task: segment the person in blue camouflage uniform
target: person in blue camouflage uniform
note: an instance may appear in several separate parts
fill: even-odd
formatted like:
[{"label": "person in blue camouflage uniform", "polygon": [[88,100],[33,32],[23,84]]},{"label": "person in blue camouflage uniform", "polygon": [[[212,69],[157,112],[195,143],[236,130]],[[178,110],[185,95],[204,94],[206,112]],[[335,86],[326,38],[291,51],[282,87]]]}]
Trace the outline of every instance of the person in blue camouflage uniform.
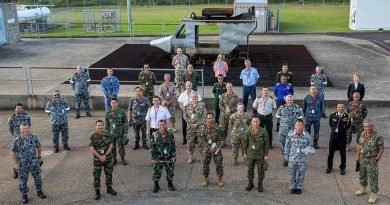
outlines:
[{"label": "person in blue camouflage uniform", "polygon": [[[295,124],[295,129],[289,132],[286,141],[284,152],[284,158],[288,163],[288,167],[290,175],[290,194],[301,194],[305,175],[307,168],[307,158],[308,152],[304,153],[303,151],[310,147],[310,134],[304,130],[303,119],[298,119]],[[298,179],[296,178],[298,173]]]},{"label": "person in blue camouflage uniform", "polygon": [[70,108],[68,102],[64,97],[60,96],[60,92],[59,90],[55,90],[53,99],[50,99],[46,105],[45,112],[49,115],[51,119],[52,139],[54,148],[54,152],[57,153],[59,152],[59,135],[61,131],[63,148],[66,150],[70,150],[70,147],[68,145],[68,141],[69,137],[68,132],[68,119],[67,114]]},{"label": "person in blue camouflage uniform", "polygon": [[153,193],[157,193],[160,188],[159,184],[159,180],[160,180],[163,167],[165,167],[166,172],[166,176],[168,183],[168,187],[171,191],[175,191],[175,188],[172,183],[174,175],[174,164],[176,160],[176,151],[174,135],[170,130],[166,128],[166,121],[161,119],[158,123],[158,130],[152,134],[151,145],[151,155],[153,176],[154,186]]},{"label": "person in blue camouflage uniform", "polygon": [[[15,113],[11,115],[8,119],[8,125],[9,131],[11,135],[13,138],[19,135],[20,133],[20,125],[25,123],[26,124],[30,127],[31,127],[31,119],[30,115],[24,112],[23,108],[23,104],[19,103],[17,103],[14,108],[15,112]],[[13,169],[13,178],[18,178],[18,171],[15,169]]]},{"label": "person in blue camouflage uniform", "polygon": [[147,143],[146,128],[146,122],[145,117],[146,119],[147,112],[150,106],[149,101],[146,97],[142,96],[142,90],[139,86],[134,89],[134,94],[135,96],[130,98],[128,110],[128,114],[129,126],[132,126],[134,131],[135,135],[133,150],[135,150],[139,148],[140,135],[140,131],[142,136],[143,146],[146,149],[148,149]]},{"label": "person in blue camouflage uniform", "polygon": [[106,180],[107,192],[112,195],[117,195],[116,191],[112,189],[112,174],[113,170],[112,157],[112,152],[113,146],[112,141],[112,137],[110,133],[104,132],[104,122],[101,120],[97,120],[95,124],[96,132],[91,135],[89,141],[89,145],[90,151],[94,157],[93,158],[94,172],[93,170],[94,182],[95,196],[95,200],[100,200],[100,181],[102,169],[104,169],[105,176]]},{"label": "person in blue camouflage uniform", "polygon": [[[292,130],[294,129],[295,122],[299,119],[302,119],[303,115],[301,107],[298,105],[293,103],[293,96],[291,95],[287,95],[285,101],[286,99],[286,104],[278,108],[276,115],[276,117],[280,119],[280,125],[279,138],[281,145],[281,153],[283,156],[286,141],[288,133]],[[287,166],[287,161],[284,160],[283,164],[286,168]]]},{"label": "person in blue camouflage uniform", "polygon": [[[310,84],[317,87],[317,93],[323,100],[323,105],[325,108],[325,102],[324,98],[325,94],[325,89],[327,85],[327,76],[323,73],[322,68],[321,66],[316,66],[315,73],[311,75],[310,80]],[[325,111],[324,113],[324,117],[326,117]]]},{"label": "person in blue camouflage uniform", "polygon": [[86,115],[87,117],[91,117],[90,110],[89,97],[89,93],[88,89],[91,81],[90,77],[87,71],[84,71],[82,67],[81,66],[77,66],[76,73],[74,73],[72,77],[70,79],[70,83],[72,87],[72,88],[75,92],[75,109],[76,119],[80,118],[80,109],[81,101],[83,101],[85,105]]},{"label": "person in blue camouflage uniform", "polygon": [[105,131],[111,134],[112,138],[113,148],[112,152],[113,158],[113,164],[114,166],[117,162],[116,156],[117,156],[116,146],[118,145],[119,149],[119,154],[121,158],[121,164],[123,165],[127,165],[127,163],[124,157],[125,157],[125,150],[126,140],[128,144],[127,134],[128,136],[128,121],[126,113],[124,109],[119,107],[119,103],[117,99],[112,97],[111,102],[111,108],[107,113],[106,111],[105,120]]},{"label": "person in blue camouflage uniform", "polygon": [[370,184],[371,193],[367,203],[372,204],[376,203],[377,195],[379,189],[378,184],[379,172],[378,163],[380,160],[384,151],[384,142],[383,137],[378,134],[374,129],[374,125],[370,121],[366,120],[364,122],[364,130],[361,134],[361,138],[359,139],[357,156],[357,160],[360,161],[361,166],[359,175],[360,183],[360,188],[354,193],[358,196],[365,194],[368,183]]},{"label": "person in blue camouflage uniform", "polygon": [[217,124],[215,122],[213,113],[207,113],[207,124],[201,127],[200,143],[200,147],[203,157],[203,170],[202,170],[204,177],[204,181],[202,184],[203,187],[207,187],[209,183],[210,163],[213,158],[214,160],[217,174],[218,178],[217,186],[221,187],[225,184],[222,179],[223,175],[223,156],[221,147],[223,139],[223,133],[221,127]]},{"label": "person in blue camouflage uniform", "polygon": [[105,100],[105,109],[107,113],[111,108],[111,99],[114,98],[118,99],[119,87],[120,89],[119,81],[117,77],[113,76],[113,70],[112,68],[108,68],[107,71],[107,76],[102,79],[101,81],[102,89]]},{"label": "person in blue camouflage uniform", "polygon": [[316,86],[311,86],[310,89],[310,94],[309,94],[304,98],[303,103],[303,114],[306,120],[305,129],[306,132],[311,133],[311,127],[312,123],[314,125],[313,146],[315,149],[319,149],[318,143],[320,126],[320,119],[325,116],[325,112],[323,104],[323,99],[322,97],[318,95]]},{"label": "person in blue camouflage uniform", "polygon": [[11,151],[14,168],[19,171],[19,179],[20,183],[19,185],[19,189],[21,193],[23,203],[28,203],[27,194],[29,191],[27,184],[30,171],[34,179],[34,182],[38,197],[42,198],[42,199],[47,197],[42,191],[42,185],[41,172],[40,165],[42,164],[41,157],[41,146],[40,142],[38,138],[35,134],[32,134],[27,123],[20,124],[20,134],[15,137],[13,141]]}]

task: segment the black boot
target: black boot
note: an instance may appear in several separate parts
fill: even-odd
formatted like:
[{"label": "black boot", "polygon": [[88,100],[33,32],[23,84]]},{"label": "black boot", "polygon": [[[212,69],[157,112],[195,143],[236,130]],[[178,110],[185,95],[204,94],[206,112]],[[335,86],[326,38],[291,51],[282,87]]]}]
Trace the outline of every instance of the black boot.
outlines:
[{"label": "black boot", "polygon": [[22,198],[22,202],[23,204],[27,204],[28,203],[28,199],[27,195],[23,195]]},{"label": "black boot", "polygon": [[140,142],[136,141],[133,147],[133,150],[139,149],[139,143]]},{"label": "black boot", "polygon": [[113,196],[117,195],[117,192],[114,190],[113,190],[111,186],[107,186],[107,193],[113,195]]},{"label": "black boot", "polygon": [[258,192],[263,192],[263,180],[261,177],[258,181]]},{"label": "black boot", "polygon": [[357,159],[356,164],[356,165],[355,172],[361,171],[360,170],[360,163]]},{"label": "black boot", "polygon": [[143,142],[143,148],[145,149],[149,149],[148,145],[147,147],[147,142]]},{"label": "black boot", "polygon": [[313,143],[313,147],[316,149],[319,149],[318,143],[319,142],[315,140]]},{"label": "black boot", "polygon": [[100,189],[95,189],[95,200],[99,200],[100,198]]},{"label": "black boot", "polygon": [[65,145],[63,146],[64,150],[68,150],[67,151],[71,150],[69,146],[70,145]]},{"label": "black boot", "polygon": [[113,157],[113,159],[112,164],[115,165],[117,164],[117,161],[116,157]]},{"label": "black boot", "polygon": [[90,113],[86,113],[87,118],[88,117],[92,117]]},{"label": "black boot", "polygon": [[156,181],[155,180],[154,185],[153,193],[157,193],[160,188],[158,181]]},{"label": "black boot", "polygon": [[254,187],[253,183],[253,179],[251,182],[250,180],[246,188],[244,189],[247,191],[252,191],[250,190]]},{"label": "black boot", "polygon": [[18,178],[18,172],[14,167],[13,169],[13,177],[14,179]]},{"label": "black boot", "polygon": [[55,152],[53,153],[58,153],[59,151],[59,147],[57,146],[55,146],[53,150]]},{"label": "black boot", "polygon": [[175,191],[175,187],[173,185],[172,181],[168,181],[168,186],[169,190],[174,191]]},{"label": "black boot", "polygon": [[37,196],[41,198],[41,199],[45,199],[46,197],[46,196],[42,191],[38,191],[37,194]]}]

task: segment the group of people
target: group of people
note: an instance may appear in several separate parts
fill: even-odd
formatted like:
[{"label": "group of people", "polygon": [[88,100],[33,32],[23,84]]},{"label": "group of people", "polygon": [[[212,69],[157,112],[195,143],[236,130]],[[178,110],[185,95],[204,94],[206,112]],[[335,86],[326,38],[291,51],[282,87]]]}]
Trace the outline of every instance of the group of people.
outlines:
[{"label": "group of people", "polygon": [[[250,191],[254,186],[254,167],[258,167],[258,191],[263,192],[263,180],[268,167],[269,149],[273,149],[273,111],[276,110],[277,125],[276,130],[279,134],[283,166],[288,167],[290,175],[290,194],[301,194],[307,165],[307,157],[319,148],[319,140],[320,118],[326,118],[324,101],[327,78],[319,65],[311,77],[309,94],[303,99],[303,108],[294,102],[293,74],[288,69],[288,64],[283,64],[282,69],[277,75],[273,98],[269,93],[269,87],[261,88],[261,96],[256,97],[256,89],[260,76],[259,71],[253,67],[249,59],[244,60],[245,67],[240,74],[243,85],[242,103],[238,95],[234,93],[232,83],[225,83],[229,65],[223,60],[223,55],[219,55],[213,65],[216,81],[212,89],[215,99],[215,112],[207,112],[205,104],[196,89],[200,79],[182,49],[178,48],[172,62],[175,72],[175,83],[171,81],[171,74],[165,74],[163,83],[159,86],[158,93],[154,93],[156,78],[148,64],[144,64],[143,69],[139,76],[139,87],[134,88],[134,95],[130,99],[127,112],[119,106],[118,96],[119,90],[119,79],[113,75],[113,69],[107,69],[107,75],[101,82],[105,103],[105,119],[95,121],[96,130],[90,137],[90,150],[93,155],[95,200],[100,199],[100,180],[102,168],[106,176],[107,193],[114,195],[118,194],[112,187],[112,177],[113,167],[117,162],[117,146],[122,165],[127,165],[125,147],[129,142],[128,133],[129,127],[133,127],[134,135],[133,151],[139,149],[141,139],[143,149],[151,149],[152,168],[154,185],[153,192],[158,192],[160,188],[159,183],[163,167],[167,173],[168,188],[174,192],[173,180],[176,151],[174,133],[177,132],[175,115],[177,103],[182,113],[183,145],[187,144],[188,164],[195,163],[194,153],[197,149],[201,154],[204,179],[201,186],[208,187],[211,159],[215,162],[218,179],[217,186],[223,187],[223,156],[222,149],[227,142],[229,126],[231,130],[232,156],[232,165],[237,166],[239,149],[248,169],[247,174],[248,184],[245,190]],[[351,148],[352,134],[357,134],[357,148],[356,171],[360,170],[360,181],[361,187],[355,194],[364,195],[369,180],[371,188],[370,203],[375,203],[378,190],[378,163],[383,152],[383,139],[374,131],[372,121],[363,121],[367,114],[367,107],[361,102],[364,95],[364,85],[359,82],[359,76],[356,72],[353,77],[354,81],[348,88],[348,96],[349,102],[346,108],[342,102],[337,105],[337,111],[330,114],[328,123],[331,128],[328,161],[326,173],[332,173],[334,152],[339,150],[341,155],[340,174],[346,175],[346,152]],[[37,137],[30,131],[31,117],[23,111],[23,105],[19,103],[15,105],[15,113],[9,119],[9,130],[14,139],[12,147],[12,157],[14,165],[14,178],[20,178],[20,188],[23,203],[27,203],[27,178],[30,171],[33,175],[38,196],[44,199],[40,170],[42,164],[40,143]],[[61,96],[59,90],[55,90],[45,109],[51,120],[53,147],[55,153],[59,153],[59,136],[61,132],[63,150],[70,150],[68,143],[68,123],[67,114],[70,108],[67,100]],[[76,119],[80,118],[80,103],[84,100],[87,117],[91,117],[89,102],[89,90],[90,78],[87,72],[79,66],[69,81],[75,93],[75,109]],[[253,114],[247,113],[249,95],[252,100]],[[311,141],[311,129],[314,125],[313,141]]]}]

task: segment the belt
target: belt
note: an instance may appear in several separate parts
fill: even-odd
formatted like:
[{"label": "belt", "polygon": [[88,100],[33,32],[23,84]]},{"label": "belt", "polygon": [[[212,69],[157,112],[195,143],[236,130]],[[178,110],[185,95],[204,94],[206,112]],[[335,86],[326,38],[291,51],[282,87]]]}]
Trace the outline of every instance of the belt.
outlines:
[{"label": "belt", "polygon": [[266,115],[263,115],[259,113],[260,116],[266,117],[273,114],[272,113],[272,112]]},{"label": "belt", "polygon": [[255,84],[250,86],[244,85],[246,87],[251,87],[255,86]]}]

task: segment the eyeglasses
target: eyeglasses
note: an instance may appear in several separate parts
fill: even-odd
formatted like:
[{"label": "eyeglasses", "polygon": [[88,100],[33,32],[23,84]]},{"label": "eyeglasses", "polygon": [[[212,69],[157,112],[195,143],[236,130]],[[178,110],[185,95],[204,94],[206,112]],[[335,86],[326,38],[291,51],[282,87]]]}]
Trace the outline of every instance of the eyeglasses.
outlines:
[{"label": "eyeglasses", "polygon": [[60,94],[54,94],[55,98],[57,96],[60,96]]},{"label": "eyeglasses", "polygon": [[223,78],[216,78],[219,80],[223,80]]}]

